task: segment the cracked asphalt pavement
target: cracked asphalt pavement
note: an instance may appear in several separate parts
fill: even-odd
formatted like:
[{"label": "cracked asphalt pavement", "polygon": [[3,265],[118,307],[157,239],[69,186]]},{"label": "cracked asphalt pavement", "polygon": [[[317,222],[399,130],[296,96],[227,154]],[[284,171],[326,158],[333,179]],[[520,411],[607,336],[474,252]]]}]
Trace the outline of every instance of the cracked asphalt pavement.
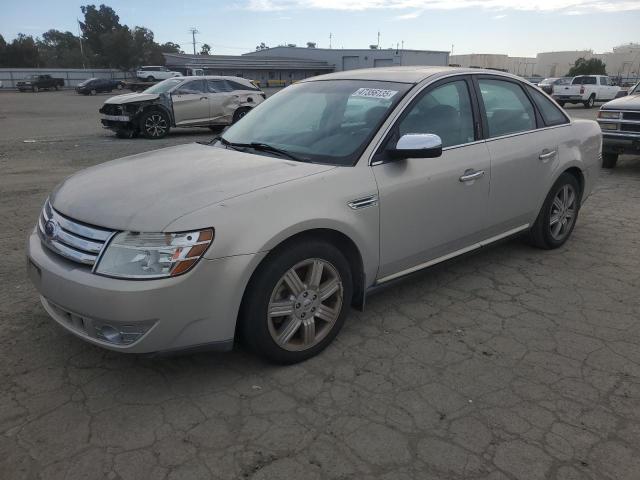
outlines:
[{"label": "cracked asphalt pavement", "polygon": [[[118,140],[97,125],[97,107],[105,97],[79,97],[70,92],[42,92],[38,94],[0,93],[0,246],[3,252],[0,280],[0,479],[339,479],[636,480],[640,474],[640,158],[624,157],[613,172],[602,172],[597,188],[581,211],[573,236],[563,248],[553,251],[535,250],[518,240],[508,241],[422,273],[370,297],[365,313],[353,312],[335,342],[319,356],[295,367],[271,366],[240,349],[227,354],[204,354],[158,359],[116,354],[91,346],[65,332],[46,316],[25,273],[24,242],[50,189],[61,179],[84,167],[136,152],[209,138],[210,133],[200,130],[175,133],[163,141]],[[594,118],[596,110],[567,109],[572,115]]]}]

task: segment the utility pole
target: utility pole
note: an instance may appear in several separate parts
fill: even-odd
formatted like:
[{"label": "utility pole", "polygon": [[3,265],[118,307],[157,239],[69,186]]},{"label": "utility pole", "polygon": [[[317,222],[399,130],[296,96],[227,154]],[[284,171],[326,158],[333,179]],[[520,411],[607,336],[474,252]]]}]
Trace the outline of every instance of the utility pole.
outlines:
[{"label": "utility pole", "polygon": [[381,48],[380,47],[380,31],[378,31],[377,36],[377,49]]},{"label": "utility pole", "polygon": [[86,69],[84,53],[83,49],[82,36],[81,24],[79,20],[80,19],[77,19],[79,35],[79,39],[81,55],[83,69]]},{"label": "utility pole", "polygon": [[333,48],[332,47],[332,34],[330,31],[329,38],[329,49]]},{"label": "utility pole", "polygon": [[401,43],[401,49],[404,50],[404,40],[402,40]]},{"label": "utility pole", "polygon": [[195,27],[193,27],[189,30],[192,34],[193,51],[193,55],[196,55],[196,47],[195,34],[200,33]]}]

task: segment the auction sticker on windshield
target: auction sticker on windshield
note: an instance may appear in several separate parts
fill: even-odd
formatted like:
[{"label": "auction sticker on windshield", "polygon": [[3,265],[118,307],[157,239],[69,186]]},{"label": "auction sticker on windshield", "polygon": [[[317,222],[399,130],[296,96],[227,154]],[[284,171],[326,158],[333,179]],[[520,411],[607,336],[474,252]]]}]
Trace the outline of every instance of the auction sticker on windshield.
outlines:
[{"label": "auction sticker on windshield", "polygon": [[376,98],[385,99],[389,99],[393,97],[398,91],[384,89],[368,88],[360,88],[350,96],[361,97]]}]

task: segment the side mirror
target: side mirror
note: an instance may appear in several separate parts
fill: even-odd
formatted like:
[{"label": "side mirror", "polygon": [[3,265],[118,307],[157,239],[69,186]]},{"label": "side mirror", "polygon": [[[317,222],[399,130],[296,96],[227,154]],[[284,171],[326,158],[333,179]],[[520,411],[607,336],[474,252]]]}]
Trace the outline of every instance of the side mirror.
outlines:
[{"label": "side mirror", "polygon": [[442,156],[442,140],[438,135],[432,134],[425,134],[414,133],[402,135],[395,146],[387,150],[391,157],[396,159],[415,158],[434,158]]}]

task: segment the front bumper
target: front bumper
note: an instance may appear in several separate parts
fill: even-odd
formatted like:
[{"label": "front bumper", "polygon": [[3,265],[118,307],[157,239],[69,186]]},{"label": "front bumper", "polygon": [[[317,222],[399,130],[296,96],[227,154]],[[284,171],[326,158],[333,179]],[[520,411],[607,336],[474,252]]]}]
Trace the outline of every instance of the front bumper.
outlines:
[{"label": "front bumper", "polygon": [[603,153],[628,154],[633,154],[640,155],[640,133],[632,133],[618,132],[614,135],[603,132]]},{"label": "front bumper", "polygon": [[[54,320],[75,335],[89,342],[112,350],[134,353],[157,353],[201,348],[229,350],[233,343],[237,317],[244,290],[255,267],[266,254],[243,255],[212,260],[202,259],[189,273],[173,278],[154,280],[127,280],[110,278],[94,274],[86,267],[64,259],[43,246],[34,229],[27,242],[28,274],[40,294],[44,308]],[[113,344],[101,338],[99,332],[105,325],[126,333],[148,328],[145,334],[130,344]]]}]

